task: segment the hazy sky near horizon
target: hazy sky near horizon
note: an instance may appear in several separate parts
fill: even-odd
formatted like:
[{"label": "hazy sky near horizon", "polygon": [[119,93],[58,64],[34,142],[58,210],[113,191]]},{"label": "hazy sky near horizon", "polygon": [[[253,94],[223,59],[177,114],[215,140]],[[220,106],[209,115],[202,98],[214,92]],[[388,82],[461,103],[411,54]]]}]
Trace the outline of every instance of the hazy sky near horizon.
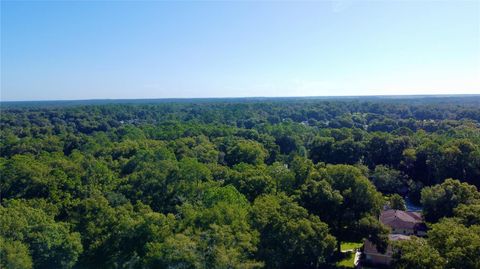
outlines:
[{"label": "hazy sky near horizon", "polygon": [[49,2],[1,1],[1,100],[53,100],[69,99],[207,97],[361,95],[434,94],[480,94],[480,1],[448,1],[365,1],[267,2],[247,1],[211,2],[107,1],[53,1]]}]

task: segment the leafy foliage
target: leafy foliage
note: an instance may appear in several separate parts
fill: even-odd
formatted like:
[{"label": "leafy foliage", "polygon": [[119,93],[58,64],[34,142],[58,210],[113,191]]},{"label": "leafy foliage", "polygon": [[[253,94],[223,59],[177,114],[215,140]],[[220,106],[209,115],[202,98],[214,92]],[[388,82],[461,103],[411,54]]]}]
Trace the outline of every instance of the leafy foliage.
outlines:
[{"label": "leafy foliage", "polygon": [[453,216],[453,212],[456,207],[461,204],[471,204],[480,200],[480,194],[475,187],[466,183],[462,183],[457,180],[447,179],[443,184],[425,188],[422,191],[422,199],[421,201],[424,207],[424,214],[427,221],[435,222],[443,217],[449,217]]},{"label": "leafy foliage", "polygon": [[439,254],[437,250],[429,245],[426,240],[421,238],[414,237],[409,240],[403,240],[396,243],[396,251],[394,255],[394,261],[391,266],[396,269],[406,269],[410,268],[427,269],[440,269],[445,268],[445,259]]},{"label": "leafy foliage", "polygon": [[[407,195],[411,202],[423,203],[425,215],[432,227],[427,240],[414,240],[399,247],[398,268],[478,268],[478,259],[471,253],[478,253],[479,195],[476,188],[480,187],[480,98],[436,97],[412,99],[361,98],[356,100],[329,100],[310,98],[161,101],[95,102],[2,104],[0,118],[0,265],[6,268],[323,268],[335,265],[341,243],[369,239],[381,250],[386,249],[388,229],[378,222],[378,215],[386,200],[395,208],[404,209],[403,196]],[[428,251],[440,257],[437,263],[424,255]],[[422,252],[418,257],[408,254]]]}]

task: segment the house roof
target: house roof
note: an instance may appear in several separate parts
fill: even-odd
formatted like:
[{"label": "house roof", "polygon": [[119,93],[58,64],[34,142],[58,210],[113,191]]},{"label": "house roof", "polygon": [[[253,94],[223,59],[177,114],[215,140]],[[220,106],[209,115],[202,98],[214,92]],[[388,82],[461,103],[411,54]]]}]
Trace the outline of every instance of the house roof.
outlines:
[{"label": "house roof", "polygon": [[410,236],[405,235],[401,234],[389,234],[389,240],[391,241],[395,241],[406,240],[410,239]]},{"label": "house roof", "polygon": [[382,212],[380,216],[380,220],[383,224],[388,226],[394,229],[413,229],[422,225],[423,222],[421,214],[418,212],[409,212],[400,210],[396,210],[390,209],[391,210],[386,210]]},{"label": "house roof", "polygon": [[[371,254],[380,254],[376,248],[376,247],[371,241],[367,240],[365,240],[364,245],[364,253]],[[389,234],[389,240],[391,241],[395,241],[406,240],[410,239],[410,236],[399,234]],[[392,249],[391,244],[389,244],[385,254],[383,255],[391,255],[392,253]]]}]

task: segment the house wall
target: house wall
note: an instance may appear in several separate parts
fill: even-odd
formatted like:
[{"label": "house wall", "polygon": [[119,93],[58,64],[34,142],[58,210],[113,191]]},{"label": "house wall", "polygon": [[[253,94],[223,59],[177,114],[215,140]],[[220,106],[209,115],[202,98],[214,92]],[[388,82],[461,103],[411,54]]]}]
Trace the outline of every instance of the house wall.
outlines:
[{"label": "house wall", "polygon": [[368,263],[378,265],[388,265],[391,263],[392,259],[393,258],[389,255],[387,255],[370,253],[369,254],[365,254],[365,258]]},{"label": "house wall", "polygon": [[375,245],[371,242],[369,240],[365,240],[364,245],[364,249],[365,259],[367,263],[374,265],[388,265],[391,263],[392,259],[393,252],[391,244],[389,244],[385,253],[379,253],[376,249]]}]

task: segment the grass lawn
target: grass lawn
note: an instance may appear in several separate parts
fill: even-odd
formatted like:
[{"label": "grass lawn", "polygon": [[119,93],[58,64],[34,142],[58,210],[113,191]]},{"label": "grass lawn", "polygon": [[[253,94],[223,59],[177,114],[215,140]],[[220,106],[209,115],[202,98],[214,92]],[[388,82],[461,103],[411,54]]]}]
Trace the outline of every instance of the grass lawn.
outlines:
[{"label": "grass lawn", "polygon": [[341,251],[345,253],[341,253],[341,254],[343,258],[336,263],[336,267],[339,268],[354,268],[354,264],[355,252],[352,250],[360,248],[362,245],[362,243],[350,242],[345,242],[341,244]]},{"label": "grass lawn", "polygon": [[336,267],[339,268],[354,268],[354,261],[355,253],[353,252],[347,252],[346,254],[345,252],[345,256],[343,259],[336,263]]},{"label": "grass lawn", "polygon": [[343,242],[341,245],[341,251],[344,251],[357,249],[361,247],[363,243],[349,242]]}]

